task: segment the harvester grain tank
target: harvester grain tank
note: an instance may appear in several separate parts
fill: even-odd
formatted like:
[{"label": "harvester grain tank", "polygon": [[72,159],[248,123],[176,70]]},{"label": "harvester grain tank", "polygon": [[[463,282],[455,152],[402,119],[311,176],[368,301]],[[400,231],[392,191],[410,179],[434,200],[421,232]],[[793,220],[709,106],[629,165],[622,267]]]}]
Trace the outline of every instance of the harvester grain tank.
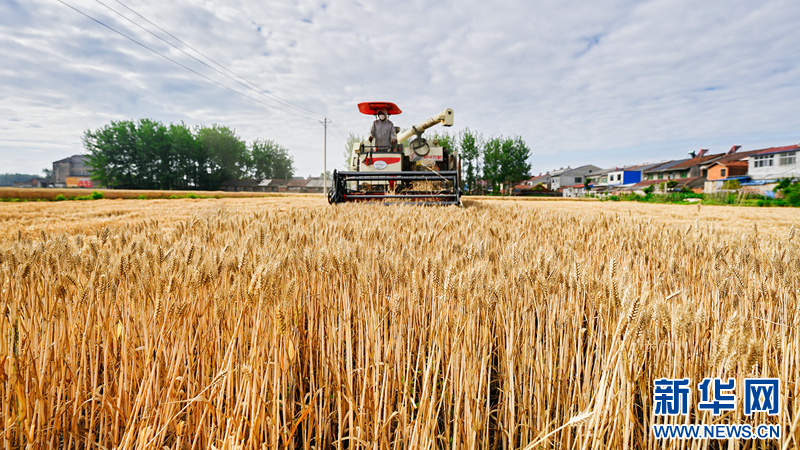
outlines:
[{"label": "harvester grain tank", "polygon": [[[460,162],[456,153],[435,141],[429,142],[422,135],[428,129],[439,124],[448,127],[453,125],[454,112],[449,108],[402,133],[398,133],[396,143],[380,146],[370,141],[355,143],[350,153],[348,171],[334,171],[329,199],[330,204],[352,201],[369,201],[398,202],[428,205],[460,205]],[[368,115],[377,115],[382,111],[392,116],[403,112],[392,102],[365,102],[358,105],[359,111]]]}]

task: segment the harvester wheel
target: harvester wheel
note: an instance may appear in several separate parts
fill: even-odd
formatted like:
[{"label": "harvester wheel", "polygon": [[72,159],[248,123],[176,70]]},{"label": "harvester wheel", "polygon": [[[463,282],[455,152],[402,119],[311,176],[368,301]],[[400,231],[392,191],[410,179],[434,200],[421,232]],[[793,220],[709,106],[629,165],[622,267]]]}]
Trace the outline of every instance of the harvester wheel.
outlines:
[{"label": "harvester wheel", "polygon": [[328,194],[328,200],[329,204],[333,204],[340,203],[343,199],[343,193],[340,184],[338,170],[334,170],[332,179],[332,183],[331,188]]}]

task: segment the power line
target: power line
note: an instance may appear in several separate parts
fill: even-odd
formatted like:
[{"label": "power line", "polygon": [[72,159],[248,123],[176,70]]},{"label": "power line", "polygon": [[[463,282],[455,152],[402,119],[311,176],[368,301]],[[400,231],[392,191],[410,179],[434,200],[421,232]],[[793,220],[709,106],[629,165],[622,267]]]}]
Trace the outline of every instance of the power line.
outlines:
[{"label": "power line", "polygon": [[314,112],[286,100],[251,82],[232,71],[153,22],[128,6],[119,0],[114,0],[119,4],[148,23],[177,41],[200,55],[222,69],[238,78],[238,80],[192,55],[131,19],[99,0],[94,0],[98,3],[141,29],[212,70],[228,78],[242,86],[279,103],[302,112],[316,116],[323,117],[323,115]]},{"label": "power line", "polygon": [[342,130],[337,126],[335,122],[331,121],[331,125],[333,126],[334,132],[336,134],[346,143],[349,138],[349,136]]},{"label": "power line", "polygon": [[181,67],[223,88],[243,96],[271,108],[306,119],[311,119],[311,118],[292,111],[283,110],[273,105],[267,103],[259,99],[225,85],[187,66],[173,59],[142,43],[120,31],[110,26],[62,0],[56,0],[59,2],[82,15],[104,27],[118,34],[144,48]]}]

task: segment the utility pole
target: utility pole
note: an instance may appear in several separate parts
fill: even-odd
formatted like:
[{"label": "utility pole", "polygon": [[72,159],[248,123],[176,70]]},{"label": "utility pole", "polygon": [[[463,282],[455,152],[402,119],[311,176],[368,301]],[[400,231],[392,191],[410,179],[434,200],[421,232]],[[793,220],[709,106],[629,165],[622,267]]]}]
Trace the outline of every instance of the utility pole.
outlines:
[{"label": "utility pole", "polygon": [[320,121],[324,126],[324,139],[323,174],[323,192],[326,199],[328,194],[327,181],[327,123],[329,122],[325,116],[324,121]]}]

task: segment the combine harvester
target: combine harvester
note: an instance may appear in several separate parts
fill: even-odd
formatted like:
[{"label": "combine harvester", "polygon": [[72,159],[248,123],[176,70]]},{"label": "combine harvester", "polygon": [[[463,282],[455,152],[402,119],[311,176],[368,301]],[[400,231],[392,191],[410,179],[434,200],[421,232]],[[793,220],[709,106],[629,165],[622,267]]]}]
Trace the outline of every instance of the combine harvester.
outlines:
[{"label": "combine harvester", "polygon": [[[379,147],[367,141],[353,145],[349,160],[349,171],[334,171],[328,201],[332,204],[354,201],[378,201],[386,203],[405,203],[423,205],[460,205],[460,162],[455,151],[439,146],[437,141],[429,142],[422,137],[424,131],[440,123],[446,127],[453,126],[453,110],[448,108],[437,115],[397,136],[396,143],[386,147]],[[385,111],[390,116],[403,112],[392,102],[367,102],[358,104],[359,111],[365,114],[377,116],[378,112]],[[407,145],[402,142],[414,137]]]}]

